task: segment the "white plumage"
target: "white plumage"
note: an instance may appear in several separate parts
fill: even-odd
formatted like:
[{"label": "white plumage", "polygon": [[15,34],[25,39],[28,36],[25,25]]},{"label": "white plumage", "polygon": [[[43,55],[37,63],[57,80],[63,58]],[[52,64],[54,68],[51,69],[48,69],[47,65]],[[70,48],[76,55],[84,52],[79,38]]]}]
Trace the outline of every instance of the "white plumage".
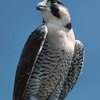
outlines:
[{"label": "white plumage", "polygon": [[44,0],[37,5],[37,9],[41,11],[43,16],[43,24],[33,32],[32,33],[29,37],[24,47],[18,66],[16,74],[15,84],[14,91],[13,100],[64,100],[64,99],[68,93],[74,86],[77,80],[82,68],[83,60],[83,45],[79,40],[75,40],[75,38],[71,23],[71,19],[69,13],[67,9],[60,1],[56,0]]}]

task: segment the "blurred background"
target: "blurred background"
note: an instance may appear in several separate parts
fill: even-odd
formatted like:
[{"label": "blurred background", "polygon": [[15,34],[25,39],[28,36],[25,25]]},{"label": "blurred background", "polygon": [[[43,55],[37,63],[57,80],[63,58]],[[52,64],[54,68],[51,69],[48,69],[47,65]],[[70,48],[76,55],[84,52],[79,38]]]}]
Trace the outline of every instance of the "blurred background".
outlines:
[{"label": "blurred background", "polygon": [[[0,0],[0,100],[11,100],[13,91],[14,80],[16,69],[19,59],[22,49],[27,39],[31,32],[41,24],[42,18],[41,14],[40,12],[36,10],[36,4],[43,0]],[[100,0],[61,0],[69,10],[72,20],[74,31],[77,39],[78,39],[82,41],[85,47],[85,54],[84,69],[76,85],[72,91],[69,94],[66,99],[67,100],[99,100],[100,98]]]}]

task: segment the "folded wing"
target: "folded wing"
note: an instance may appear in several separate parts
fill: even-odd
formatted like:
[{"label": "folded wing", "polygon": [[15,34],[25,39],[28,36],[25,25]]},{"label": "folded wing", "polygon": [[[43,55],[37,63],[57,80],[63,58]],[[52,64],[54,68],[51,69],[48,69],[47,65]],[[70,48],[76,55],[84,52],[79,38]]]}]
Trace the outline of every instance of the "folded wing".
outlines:
[{"label": "folded wing", "polygon": [[30,75],[31,71],[35,69],[33,68],[36,61],[38,57],[38,56],[40,53],[44,44],[46,36],[47,36],[47,27],[44,25],[42,25],[38,28],[33,32],[32,32],[27,41],[23,49],[20,59],[18,64],[15,78],[15,82],[13,96],[13,100],[22,100],[23,93],[25,89],[26,84]]}]

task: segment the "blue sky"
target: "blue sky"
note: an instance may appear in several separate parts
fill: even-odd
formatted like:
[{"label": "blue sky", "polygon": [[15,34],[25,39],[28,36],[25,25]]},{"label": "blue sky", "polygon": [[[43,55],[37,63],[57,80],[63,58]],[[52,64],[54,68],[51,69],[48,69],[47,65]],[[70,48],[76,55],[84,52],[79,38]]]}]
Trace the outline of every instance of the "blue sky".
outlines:
[{"label": "blue sky", "polygon": [[[11,100],[12,96],[15,72],[16,72],[16,68],[22,49],[29,35],[34,29],[40,25],[42,19],[41,14],[40,12],[35,9],[38,2],[43,0],[0,0],[0,100]],[[67,98],[67,100],[99,100],[100,98],[100,48],[100,0],[62,0],[64,3],[68,8],[71,15],[74,31],[77,39],[79,39],[84,43],[85,49],[85,56],[84,69],[83,73],[78,81],[78,82],[75,87],[69,94]]]}]

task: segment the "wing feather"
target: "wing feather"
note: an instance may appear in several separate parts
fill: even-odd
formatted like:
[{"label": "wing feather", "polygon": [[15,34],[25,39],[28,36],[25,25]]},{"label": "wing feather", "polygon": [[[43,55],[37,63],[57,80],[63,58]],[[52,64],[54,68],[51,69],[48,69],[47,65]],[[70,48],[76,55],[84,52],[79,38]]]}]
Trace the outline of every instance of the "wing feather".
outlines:
[{"label": "wing feather", "polygon": [[64,100],[64,99],[69,92],[69,91],[73,90],[72,89],[75,85],[78,79],[83,66],[83,62],[84,52],[84,48],[82,43],[78,40],[76,40],[75,45],[75,47],[72,61],[71,66],[68,73],[67,79],[65,81],[64,86],[60,95],[60,96],[58,100]]},{"label": "wing feather", "polygon": [[47,35],[47,27],[44,25],[42,25],[38,28],[33,32],[32,32],[27,41],[22,51],[22,52],[17,68],[15,79],[14,89],[13,96],[13,100],[23,100],[21,99],[25,88],[27,82],[30,74],[33,68],[32,68],[34,65],[38,56],[40,53],[42,48],[45,41],[45,39]]}]

